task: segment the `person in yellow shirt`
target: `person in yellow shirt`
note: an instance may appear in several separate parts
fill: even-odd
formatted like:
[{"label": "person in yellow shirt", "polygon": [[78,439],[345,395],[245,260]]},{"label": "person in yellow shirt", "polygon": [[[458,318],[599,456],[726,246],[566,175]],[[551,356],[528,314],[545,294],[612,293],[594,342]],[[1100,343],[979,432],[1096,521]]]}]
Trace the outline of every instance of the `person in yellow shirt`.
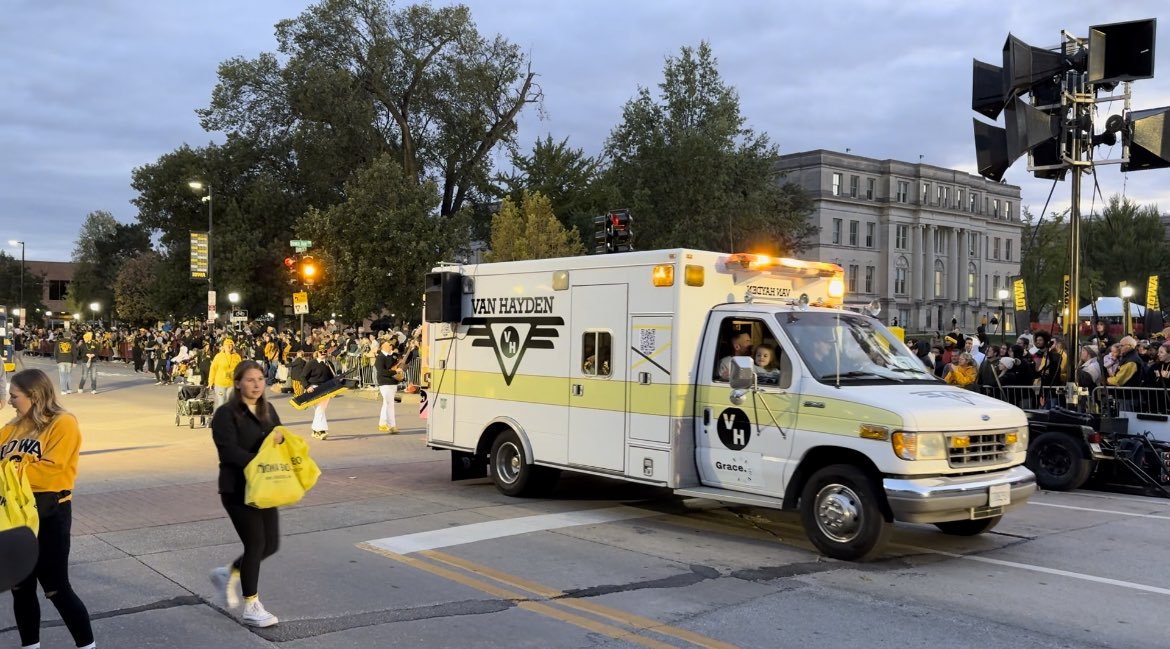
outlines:
[{"label": "person in yellow shirt", "polygon": [[72,589],[68,574],[72,516],[71,507],[81,442],[78,420],[60,406],[52,380],[39,369],[28,369],[12,375],[9,390],[9,400],[17,416],[0,429],[0,461],[16,462],[27,478],[35,497],[39,516],[39,556],[34,572],[13,589],[13,608],[22,647],[39,649],[41,613],[36,587],[39,582],[48,600],[54,605],[78,648],[91,649],[95,646],[89,613],[81,600]]},{"label": "person in yellow shirt", "polygon": [[214,391],[214,408],[217,409],[230,398],[234,383],[233,377],[236,367],[241,361],[240,355],[234,351],[234,341],[230,338],[225,338],[221,345],[221,350],[214,356],[209,371],[208,384]]},{"label": "person in yellow shirt", "polygon": [[944,378],[946,383],[964,388],[969,388],[973,386],[976,381],[977,371],[972,354],[964,352],[956,356],[957,360],[951,367]]}]

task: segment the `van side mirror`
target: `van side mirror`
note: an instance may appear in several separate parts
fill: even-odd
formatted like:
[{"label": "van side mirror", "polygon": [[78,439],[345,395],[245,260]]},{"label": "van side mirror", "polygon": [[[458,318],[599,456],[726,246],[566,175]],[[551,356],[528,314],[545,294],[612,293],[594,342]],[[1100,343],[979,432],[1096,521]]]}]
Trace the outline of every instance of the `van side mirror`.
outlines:
[{"label": "van side mirror", "polygon": [[733,390],[746,390],[755,389],[757,382],[757,377],[752,359],[745,356],[737,356],[731,358],[730,378],[730,385]]}]

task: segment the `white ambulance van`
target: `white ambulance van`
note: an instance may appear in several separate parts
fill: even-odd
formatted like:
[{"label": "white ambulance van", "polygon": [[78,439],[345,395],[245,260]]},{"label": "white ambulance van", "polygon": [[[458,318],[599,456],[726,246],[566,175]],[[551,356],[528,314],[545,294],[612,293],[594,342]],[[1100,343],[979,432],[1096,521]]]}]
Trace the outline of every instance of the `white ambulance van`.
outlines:
[{"label": "white ambulance van", "polygon": [[872,316],[842,309],[843,271],[836,264],[678,249],[554,259],[439,267],[427,276],[428,445],[452,452],[452,480],[490,476],[501,493],[517,496],[540,493],[564,470],[671,488],[677,494],[761,507],[799,510],[808,537],[823,554],[845,560],[866,559],[880,550],[895,520],[934,524],[944,533],[970,536],[991,530],[1006,511],[1022,504],[1035,490],[1034,476],[1024,465],[1028,431],[1025,413],[1009,404],[943,383],[927,372],[914,354]]}]

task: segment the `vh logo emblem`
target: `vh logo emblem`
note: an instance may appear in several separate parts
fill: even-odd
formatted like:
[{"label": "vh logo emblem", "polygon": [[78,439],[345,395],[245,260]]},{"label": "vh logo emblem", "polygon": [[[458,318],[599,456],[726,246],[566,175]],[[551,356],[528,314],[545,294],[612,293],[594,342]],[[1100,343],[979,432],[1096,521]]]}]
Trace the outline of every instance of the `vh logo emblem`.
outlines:
[{"label": "vh logo emblem", "polygon": [[737,408],[727,408],[718,416],[717,425],[718,435],[724,446],[731,450],[737,451],[741,450],[747,446],[751,436],[751,424],[747,414]]},{"label": "vh logo emblem", "polygon": [[471,345],[475,347],[492,347],[506,385],[511,384],[528,349],[555,349],[554,339],[559,337],[558,328],[564,325],[564,318],[552,316],[503,316],[501,317],[477,317],[465,318],[461,323],[469,327],[467,335],[473,339]]}]

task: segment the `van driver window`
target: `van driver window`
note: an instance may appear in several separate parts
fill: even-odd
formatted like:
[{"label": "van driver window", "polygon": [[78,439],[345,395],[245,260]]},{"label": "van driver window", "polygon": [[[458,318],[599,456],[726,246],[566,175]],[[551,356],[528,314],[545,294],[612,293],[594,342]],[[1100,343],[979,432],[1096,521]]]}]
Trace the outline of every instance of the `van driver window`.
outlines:
[{"label": "van driver window", "polygon": [[717,349],[713,380],[720,382],[729,382],[733,357],[742,356],[751,359],[757,376],[758,385],[786,388],[790,386],[792,373],[790,360],[762,321],[727,318],[722,325]]},{"label": "van driver window", "polygon": [[582,349],[582,373],[588,376],[609,377],[611,373],[612,349],[612,337],[610,333],[605,331],[588,331],[583,334]]}]

